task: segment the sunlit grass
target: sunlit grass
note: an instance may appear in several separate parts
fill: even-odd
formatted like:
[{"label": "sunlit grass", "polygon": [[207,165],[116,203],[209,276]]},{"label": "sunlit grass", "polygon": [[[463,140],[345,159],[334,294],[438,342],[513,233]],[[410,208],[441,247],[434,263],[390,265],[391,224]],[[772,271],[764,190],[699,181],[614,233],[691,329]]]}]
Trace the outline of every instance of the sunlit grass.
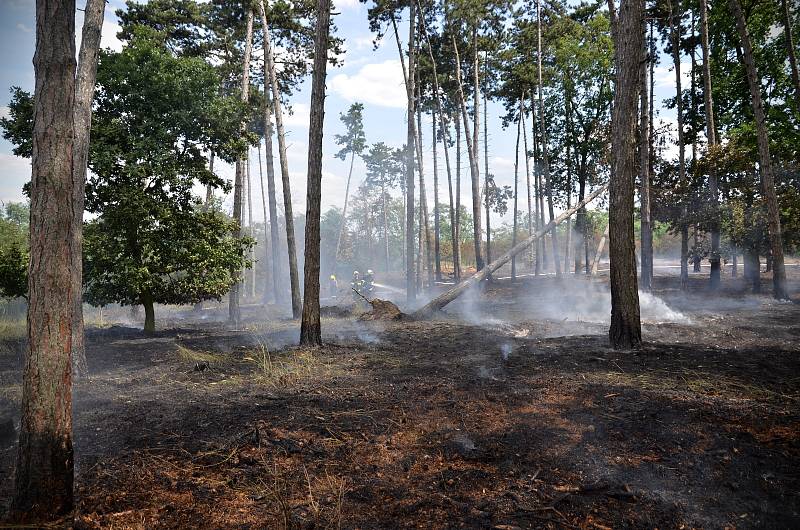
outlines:
[{"label": "sunlit grass", "polygon": [[177,348],[178,357],[183,361],[194,362],[219,363],[226,361],[229,358],[224,355],[211,352],[201,351],[195,350],[179,344]]}]

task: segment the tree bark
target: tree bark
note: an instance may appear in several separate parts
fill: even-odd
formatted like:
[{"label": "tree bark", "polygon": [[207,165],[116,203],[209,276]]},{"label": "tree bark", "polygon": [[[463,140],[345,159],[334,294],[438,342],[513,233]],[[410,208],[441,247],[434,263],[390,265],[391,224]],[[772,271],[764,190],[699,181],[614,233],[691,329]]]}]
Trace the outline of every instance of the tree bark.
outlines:
[{"label": "tree bark", "polygon": [[792,32],[790,11],[787,0],[782,0],[782,13],[786,42],[787,52],[790,64],[792,81],[794,86],[795,94],[794,104],[796,112],[800,113],[800,76],[798,73],[798,66],[796,57],[795,46]]},{"label": "tree bark", "polygon": [[386,202],[386,186],[385,175],[381,183],[382,207],[382,217],[384,237],[385,270],[388,274],[390,270],[390,252],[389,241],[388,222]]},{"label": "tree bark", "polygon": [[[233,238],[240,239],[242,235],[243,191],[242,189],[245,177],[244,159],[239,158],[236,163],[236,169],[234,187],[233,217],[236,224],[233,233]],[[241,90],[241,100],[246,103],[249,98],[249,73],[252,44],[253,13],[250,9],[247,14],[246,29],[246,38],[242,71]],[[234,324],[239,324],[241,320],[240,299],[241,271],[237,268],[231,271],[233,282],[229,295],[229,321]],[[247,125],[244,121],[241,125],[241,132],[245,133]]]},{"label": "tree bark", "polygon": [[335,261],[338,261],[342,238],[347,222],[347,211],[349,196],[349,192],[354,164],[355,151],[352,151],[351,153],[347,183],[346,184],[346,191],[344,205],[342,213],[342,220],[339,231],[337,241],[335,255]]},{"label": "tree bark", "polygon": [[[434,280],[432,246],[429,222],[429,212],[427,202],[427,194],[424,173],[422,119],[421,105],[417,104],[416,109],[417,126],[416,129],[416,149],[418,161],[417,167],[418,167],[420,190],[420,212],[421,220],[420,229],[424,231],[424,236],[427,279],[429,288],[433,286]],[[419,69],[416,69],[416,83],[417,99],[418,103],[422,99]]]},{"label": "tree bark", "polygon": [[[703,65],[703,84],[704,108],[706,119],[706,133],[709,151],[717,144],[714,114],[713,96],[711,80],[707,0],[700,0],[701,30],[701,45]],[[713,215],[711,226],[711,253],[709,258],[710,266],[710,287],[713,291],[718,289],[721,281],[720,256],[719,246],[720,242],[720,232],[718,202],[718,181],[716,173],[713,168],[709,172],[709,192],[711,196]]]},{"label": "tree bark", "polygon": [[318,0],[314,54],[309,134],[307,201],[305,240],[304,293],[301,327],[300,345],[317,346],[322,345],[320,315],[320,241],[322,162],[325,91],[329,31],[330,27],[330,0]]},{"label": "tree bark", "polygon": [[[655,59],[645,52],[646,61],[642,62],[640,73],[642,81],[640,99],[639,154],[640,190],[641,244],[640,250],[641,258],[641,282],[640,287],[642,291],[648,292],[652,289],[653,259],[653,247],[650,199],[650,142],[649,134],[650,130],[649,93],[648,62]],[[643,17],[642,24],[642,31],[646,32],[646,21]]]},{"label": "tree bark", "polygon": [[416,22],[416,13],[415,4],[411,3],[410,8],[408,51],[408,73],[406,77],[407,105],[407,133],[405,177],[406,183],[406,291],[407,303],[412,304],[416,299],[416,276],[414,268],[414,216],[415,212],[414,193],[414,181],[415,113],[414,73],[416,66],[414,44],[416,40],[415,36]]},{"label": "tree bark", "polygon": [[261,144],[259,139],[257,152],[259,171],[259,178],[262,203],[262,208],[264,223],[264,271],[265,277],[264,284],[264,288],[262,300],[265,304],[269,302],[270,282],[270,247],[267,233],[269,222],[266,192],[264,181],[262,160],[261,153]]},{"label": "tree bark", "polygon": [[[76,217],[82,221],[84,209],[85,187],[90,137],[93,99],[95,88],[102,27],[105,9],[105,0],[86,0],[82,36],[75,81],[74,122],[75,137],[73,151],[73,178],[75,183],[74,190],[73,207]],[[76,378],[85,376],[88,372],[85,354],[83,324],[83,295],[82,288],[76,291],[72,349],[74,374]],[[82,285],[82,260],[79,260],[73,272],[73,281],[75,285]],[[73,234],[76,239],[73,243],[79,255],[82,255],[82,231]]]},{"label": "tree bark", "polygon": [[734,15],[743,50],[743,55],[751,96],[756,125],[759,154],[759,164],[762,186],[768,209],[768,224],[773,262],[773,296],[777,299],[789,299],[786,283],[780,215],[771,166],[768,134],[762,100],[760,83],[753,55],[753,51],[744,16],[738,0],[729,0],[729,6]]},{"label": "tree bark", "polygon": [[[538,208],[532,209],[530,158],[529,155],[525,117],[524,94],[522,94],[520,102],[520,118],[523,140],[526,180],[526,189],[528,214],[527,225],[529,235],[534,232],[534,224],[538,227]],[[528,270],[534,267],[534,249],[535,251],[535,275],[540,274],[540,269],[539,250],[542,244],[541,240],[537,240],[534,245],[529,248],[528,257]],[[536,116],[531,116],[534,121]]]},{"label": "tree bark", "polygon": [[36,0],[36,51],[34,57],[35,86],[31,192],[30,245],[27,329],[28,343],[23,374],[22,411],[17,457],[15,493],[12,505],[12,517],[18,521],[44,522],[71,511],[73,504],[72,370],[73,346],[81,327],[76,328],[76,301],[81,290],[80,278],[82,211],[77,212],[76,197],[83,194],[83,188],[76,189],[80,178],[75,169],[75,114],[75,0]]},{"label": "tree bark", "polygon": [[[437,114],[435,107],[432,111],[432,146],[433,168],[433,178],[434,182],[433,186],[434,198],[434,247],[435,269],[435,277],[436,281],[442,281],[441,266],[440,241],[440,223],[439,200],[438,189],[439,185],[438,176],[438,145],[436,119]],[[434,97],[438,97],[438,92]]]},{"label": "tree bark", "polygon": [[[253,238],[254,234],[254,230],[252,212],[252,183],[249,150],[249,146],[246,166],[247,194],[248,220],[248,237]],[[251,265],[249,272],[249,284],[250,298],[255,299],[255,266]],[[254,262],[254,254],[253,247],[250,247],[249,253],[250,261]]]},{"label": "tree bark", "polygon": [[150,335],[152,335],[155,331],[155,324],[154,301],[153,296],[150,292],[142,293],[141,302],[145,310],[144,333]]},{"label": "tree bark", "polygon": [[[522,114],[523,110],[522,99],[520,99],[520,103],[519,114],[517,118],[517,129],[515,155],[514,172],[514,200],[513,209],[514,213],[512,235],[512,248],[516,246],[517,242],[518,226],[518,219],[519,215],[518,211],[519,157],[520,140],[522,125]],[[511,271],[512,279],[516,279],[516,256],[513,256],[511,262]],[[528,185],[528,197],[530,197],[530,189]],[[530,200],[529,202],[529,218],[530,216]]]},{"label": "tree bark", "polygon": [[[535,196],[534,194],[536,225],[537,229],[545,224],[544,209],[544,191],[542,187],[542,173],[540,161],[540,144],[538,132],[538,124],[534,93],[532,89],[530,96],[531,100],[531,124],[532,133],[534,178]],[[537,242],[536,251],[536,256],[535,275],[547,269],[548,259],[548,255],[546,247],[546,235]]]},{"label": "tree bark", "polygon": [[302,308],[299,282],[293,212],[287,154],[287,150],[281,102],[281,96],[276,74],[274,55],[271,43],[268,24],[263,5],[263,0],[260,0],[260,7],[262,14],[262,24],[264,31],[264,45],[266,49],[267,61],[278,140],[279,154],[284,201],[284,208],[287,239],[287,247],[290,279],[292,314],[295,319],[300,318]]},{"label": "tree bark", "polygon": [[640,67],[644,45],[641,25],[644,14],[644,0],[624,0],[620,8],[614,33],[616,81],[612,114],[612,162],[610,188],[609,223],[610,284],[612,304],[609,338],[612,347],[616,349],[628,349],[641,347],[641,329],[634,241],[633,216],[637,115],[637,100],[641,78]]},{"label": "tree bark", "polygon": [[455,205],[455,230],[456,238],[454,241],[454,253],[458,256],[457,260],[458,264],[456,268],[456,282],[460,281],[461,277],[461,271],[460,238],[461,228],[460,224],[461,220],[460,215],[461,197],[461,123],[460,112],[456,110],[454,119],[456,142],[456,182]]},{"label": "tree bark", "polygon": [[605,229],[598,244],[592,264],[591,269],[591,275],[596,276],[598,272],[599,263],[608,238],[610,225],[608,223]]},{"label": "tree bark", "polygon": [[484,194],[486,222],[486,262],[492,262],[491,247],[491,234],[489,190],[489,171],[488,148],[488,130],[487,103],[486,90],[483,93],[483,107],[484,117],[483,124],[484,146]]}]

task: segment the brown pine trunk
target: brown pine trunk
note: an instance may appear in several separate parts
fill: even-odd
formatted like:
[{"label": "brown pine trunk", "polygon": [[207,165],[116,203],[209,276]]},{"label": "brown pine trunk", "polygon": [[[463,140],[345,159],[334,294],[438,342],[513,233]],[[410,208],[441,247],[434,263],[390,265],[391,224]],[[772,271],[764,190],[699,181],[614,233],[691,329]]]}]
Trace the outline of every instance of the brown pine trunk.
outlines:
[{"label": "brown pine trunk", "polygon": [[[640,215],[641,219],[640,230],[641,243],[640,248],[641,283],[640,287],[642,291],[649,292],[652,288],[652,273],[653,247],[650,201],[650,163],[649,159],[650,131],[649,90],[648,67],[647,62],[652,61],[653,57],[647,57],[647,61],[642,62],[640,74],[642,80],[640,100],[639,154],[640,186]],[[642,23],[646,27],[646,22],[643,18]],[[645,53],[646,57],[650,53]]]},{"label": "brown pine trunk", "polygon": [[[522,125],[522,114],[524,110],[522,104],[522,98],[520,102],[519,114],[517,118],[517,131],[515,149],[514,178],[513,228],[512,231],[512,248],[516,246],[518,235],[518,223],[519,209],[518,211],[519,157],[520,140]],[[511,262],[511,271],[512,279],[516,279],[516,256],[513,256]],[[528,185],[528,197],[530,197],[529,189]],[[529,211],[530,209],[530,200],[529,202]]]},{"label": "brown pine trunk", "polygon": [[[488,196],[489,192],[489,172],[488,149],[488,131],[487,102],[486,91],[484,91],[483,100],[483,107],[484,117],[483,124],[484,146],[484,193],[486,224],[486,261],[490,263],[492,261],[491,246],[490,204]],[[486,66],[488,66],[488,60]]]},{"label": "brown pine trunk", "polygon": [[264,30],[264,45],[266,49],[267,61],[278,140],[279,154],[284,202],[285,221],[287,237],[287,247],[290,279],[292,314],[295,319],[300,318],[302,307],[299,282],[293,212],[287,154],[287,150],[283,120],[280,90],[278,84],[274,58],[267,20],[263,8],[263,0],[261,0],[260,7],[262,14],[262,23]]},{"label": "brown pine trunk", "polygon": [[155,324],[154,301],[152,294],[149,292],[144,292],[141,296],[141,303],[145,310],[144,333],[150,335],[155,332]]},{"label": "brown pine trunk", "polygon": [[385,270],[388,274],[390,270],[390,252],[389,241],[388,222],[386,202],[385,174],[381,184],[382,208],[382,217],[384,237]]},{"label": "brown pine trunk", "polygon": [[311,99],[309,135],[307,201],[305,240],[304,295],[302,314],[300,344],[307,346],[317,346],[322,345],[320,315],[320,231],[323,131],[325,95],[325,84],[328,49],[328,40],[330,24],[330,0],[318,0]]},{"label": "brown pine trunk", "polygon": [[481,198],[479,164],[479,156],[480,107],[479,62],[477,31],[477,25],[474,24],[472,34],[473,58],[473,72],[474,76],[473,87],[474,112],[473,121],[473,139],[472,143],[473,147],[473,175],[472,182],[473,208],[474,224],[473,222],[476,258],[476,266],[477,270],[481,270],[484,266],[482,247],[482,238],[481,234],[482,224],[480,218],[482,214],[481,209]]},{"label": "brown pine trunk", "polygon": [[[233,231],[233,238],[240,239],[242,235],[243,189],[245,175],[245,163],[242,158],[236,161],[236,168],[234,186],[233,218],[235,222],[235,227]],[[249,98],[249,73],[252,44],[253,11],[249,10],[247,15],[246,30],[246,38],[242,72],[241,89],[241,100],[246,103]],[[229,295],[229,321],[234,324],[238,324],[241,320],[240,297],[241,271],[237,268],[231,271],[233,282]],[[246,123],[241,123],[241,133],[246,131]]]},{"label": "brown pine trunk", "polygon": [[440,224],[439,201],[438,189],[439,185],[438,178],[438,145],[436,119],[436,110],[432,109],[432,145],[434,190],[434,248],[435,270],[435,277],[436,281],[442,281],[441,266],[440,243]]},{"label": "brown pine trunk", "polygon": [[638,296],[633,222],[637,113],[637,100],[641,81],[640,68],[644,46],[644,33],[642,23],[645,0],[627,0],[621,5],[614,31],[616,81],[612,114],[612,162],[610,188],[609,222],[610,285],[612,305],[609,335],[611,346],[616,349],[628,349],[641,347],[641,330],[639,300]]},{"label": "brown pine trunk", "polygon": [[[253,238],[254,234],[254,230],[252,212],[252,183],[249,150],[248,146],[247,169],[247,195],[248,217],[248,237]],[[255,266],[251,265],[249,272],[249,292],[251,300],[255,298]],[[254,254],[253,247],[250,247],[249,254],[250,261],[254,262]]]},{"label": "brown pine trunk", "polygon": [[[535,195],[534,194],[536,225],[537,229],[545,224],[544,209],[544,191],[542,185],[542,174],[540,150],[540,144],[538,132],[538,124],[534,93],[531,90],[531,127],[532,131],[534,179]],[[537,275],[548,268],[548,256],[546,244],[547,236],[545,235],[537,242],[536,251],[536,263],[535,267]]]},{"label": "brown pine trunk", "polygon": [[264,274],[265,276],[262,300],[265,304],[269,302],[270,282],[270,274],[269,269],[270,257],[269,244],[267,232],[268,228],[268,212],[266,194],[263,175],[263,169],[261,153],[261,145],[260,138],[257,148],[257,153],[259,169],[259,178],[262,203],[262,208],[264,223]]},{"label": "brown pine trunk", "polygon": [[[520,117],[523,140],[524,158],[525,162],[526,182],[527,208],[528,213],[527,226],[529,236],[534,232],[534,225],[538,228],[539,224],[538,211],[538,202],[536,207],[532,208],[530,160],[525,119],[524,94],[522,94],[520,102]],[[542,243],[538,238],[534,245],[529,248],[528,255],[528,270],[534,268],[534,252],[535,254],[535,275],[540,274],[540,250]],[[535,119],[535,115],[532,115],[532,119]]]},{"label": "brown pine trunk", "polygon": [[763,192],[767,203],[768,215],[768,224],[773,264],[773,296],[777,299],[789,299],[786,283],[780,215],[771,166],[768,135],[761,94],[761,90],[756,66],[754,61],[753,52],[744,16],[738,0],[729,0],[729,6],[734,15],[743,50],[743,55],[751,96],[756,125],[759,154],[759,167]]},{"label": "brown pine trunk", "polygon": [[48,521],[71,511],[73,503],[72,386],[72,348],[80,326],[76,330],[76,301],[81,290],[80,273],[81,250],[79,245],[82,229],[82,211],[76,212],[76,197],[84,192],[77,188],[74,145],[75,135],[75,0],[36,0],[36,50],[34,58],[35,81],[30,230],[30,257],[28,287],[28,344],[23,375],[22,410],[17,458],[15,493],[12,506],[12,517],[17,521]]},{"label": "brown pine trunk", "polygon": [[[416,149],[418,161],[418,167],[420,190],[420,215],[421,219],[420,228],[423,232],[425,246],[424,250],[426,259],[425,263],[426,267],[428,287],[432,287],[434,282],[433,257],[430,227],[429,224],[429,212],[427,202],[427,194],[424,173],[422,119],[421,105],[418,104],[416,110],[417,125],[416,128]],[[417,100],[419,103],[422,99],[419,69],[416,69],[416,82]]]},{"label": "brown pine trunk", "polygon": [[414,50],[416,22],[416,13],[415,4],[411,2],[410,9],[408,51],[408,73],[406,77],[407,105],[407,134],[405,175],[406,187],[406,295],[409,305],[416,300],[416,278],[414,258],[414,217],[415,211],[414,192],[415,190],[414,175],[415,119],[415,94],[414,87],[415,55]]},{"label": "brown pine trunk", "polygon": [[456,110],[455,117],[456,155],[456,185],[455,208],[455,228],[456,238],[454,242],[454,251],[457,258],[456,277],[456,281],[460,281],[461,277],[461,258],[460,239],[461,227],[460,225],[461,189],[461,124],[460,113]]},{"label": "brown pine trunk", "polygon": [[[74,124],[75,135],[73,151],[73,178],[75,183],[73,203],[75,216],[82,220],[84,208],[84,191],[86,176],[91,125],[92,105],[96,81],[96,76],[105,6],[105,0],[87,0],[84,12],[81,44],[75,81]],[[82,288],[76,291],[72,344],[74,377],[84,377],[88,372],[84,347],[83,318],[83,305]],[[82,284],[82,260],[79,260],[73,272],[73,281],[77,286]],[[82,232],[75,235],[74,245],[79,255],[82,255]]]}]

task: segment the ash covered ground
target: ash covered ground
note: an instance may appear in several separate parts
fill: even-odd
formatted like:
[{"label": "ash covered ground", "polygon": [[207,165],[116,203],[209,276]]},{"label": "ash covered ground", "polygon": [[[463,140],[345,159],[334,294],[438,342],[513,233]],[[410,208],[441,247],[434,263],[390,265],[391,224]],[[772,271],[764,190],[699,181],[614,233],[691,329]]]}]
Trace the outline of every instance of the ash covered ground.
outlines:
[{"label": "ash covered ground", "polygon": [[[500,280],[453,303],[431,321],[361,321],[347,308],[327,309],[323,318],[325,347],[314,351],[295,349],[299,326],[271,307],[246,306],[247,321],[237,330],[224,323],[225,308],[170,312],[156,336],[145,337],[133,326],[88,329],[89,377],[75,383],[76,526],[83,528],[452,528],[724,528],[800,527],[800,306],[745,293],[743,280],[726,277],[719,297],[705,292],[705,278],[693,275],[690,293],[681,293],[675,276],[657,278],[654,294],[641,297],[645,347],[639,352],[617,352],[607,348],[608,290],[604,280],[540,278]],[[8,339],[0,359],[0,414],[18,422],[23,344]],[[7,507],[13,479],[14,438],[0,437],[0,504]],[[789,269],[793,296],[800,297],[797,269]]]}]

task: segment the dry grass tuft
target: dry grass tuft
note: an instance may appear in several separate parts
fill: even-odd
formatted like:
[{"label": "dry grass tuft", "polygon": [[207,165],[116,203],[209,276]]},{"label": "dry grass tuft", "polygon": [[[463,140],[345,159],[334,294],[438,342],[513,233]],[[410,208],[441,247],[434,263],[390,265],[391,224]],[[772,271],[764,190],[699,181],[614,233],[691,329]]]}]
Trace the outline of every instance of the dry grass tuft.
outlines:
[{"label": "dry grass tuft", "polygon": [[224,355],[210,352],[194,350],[185,346],[178,344],[177,349],[178,356],[182,361],[193,362],[221,363],[229,359]]}]

